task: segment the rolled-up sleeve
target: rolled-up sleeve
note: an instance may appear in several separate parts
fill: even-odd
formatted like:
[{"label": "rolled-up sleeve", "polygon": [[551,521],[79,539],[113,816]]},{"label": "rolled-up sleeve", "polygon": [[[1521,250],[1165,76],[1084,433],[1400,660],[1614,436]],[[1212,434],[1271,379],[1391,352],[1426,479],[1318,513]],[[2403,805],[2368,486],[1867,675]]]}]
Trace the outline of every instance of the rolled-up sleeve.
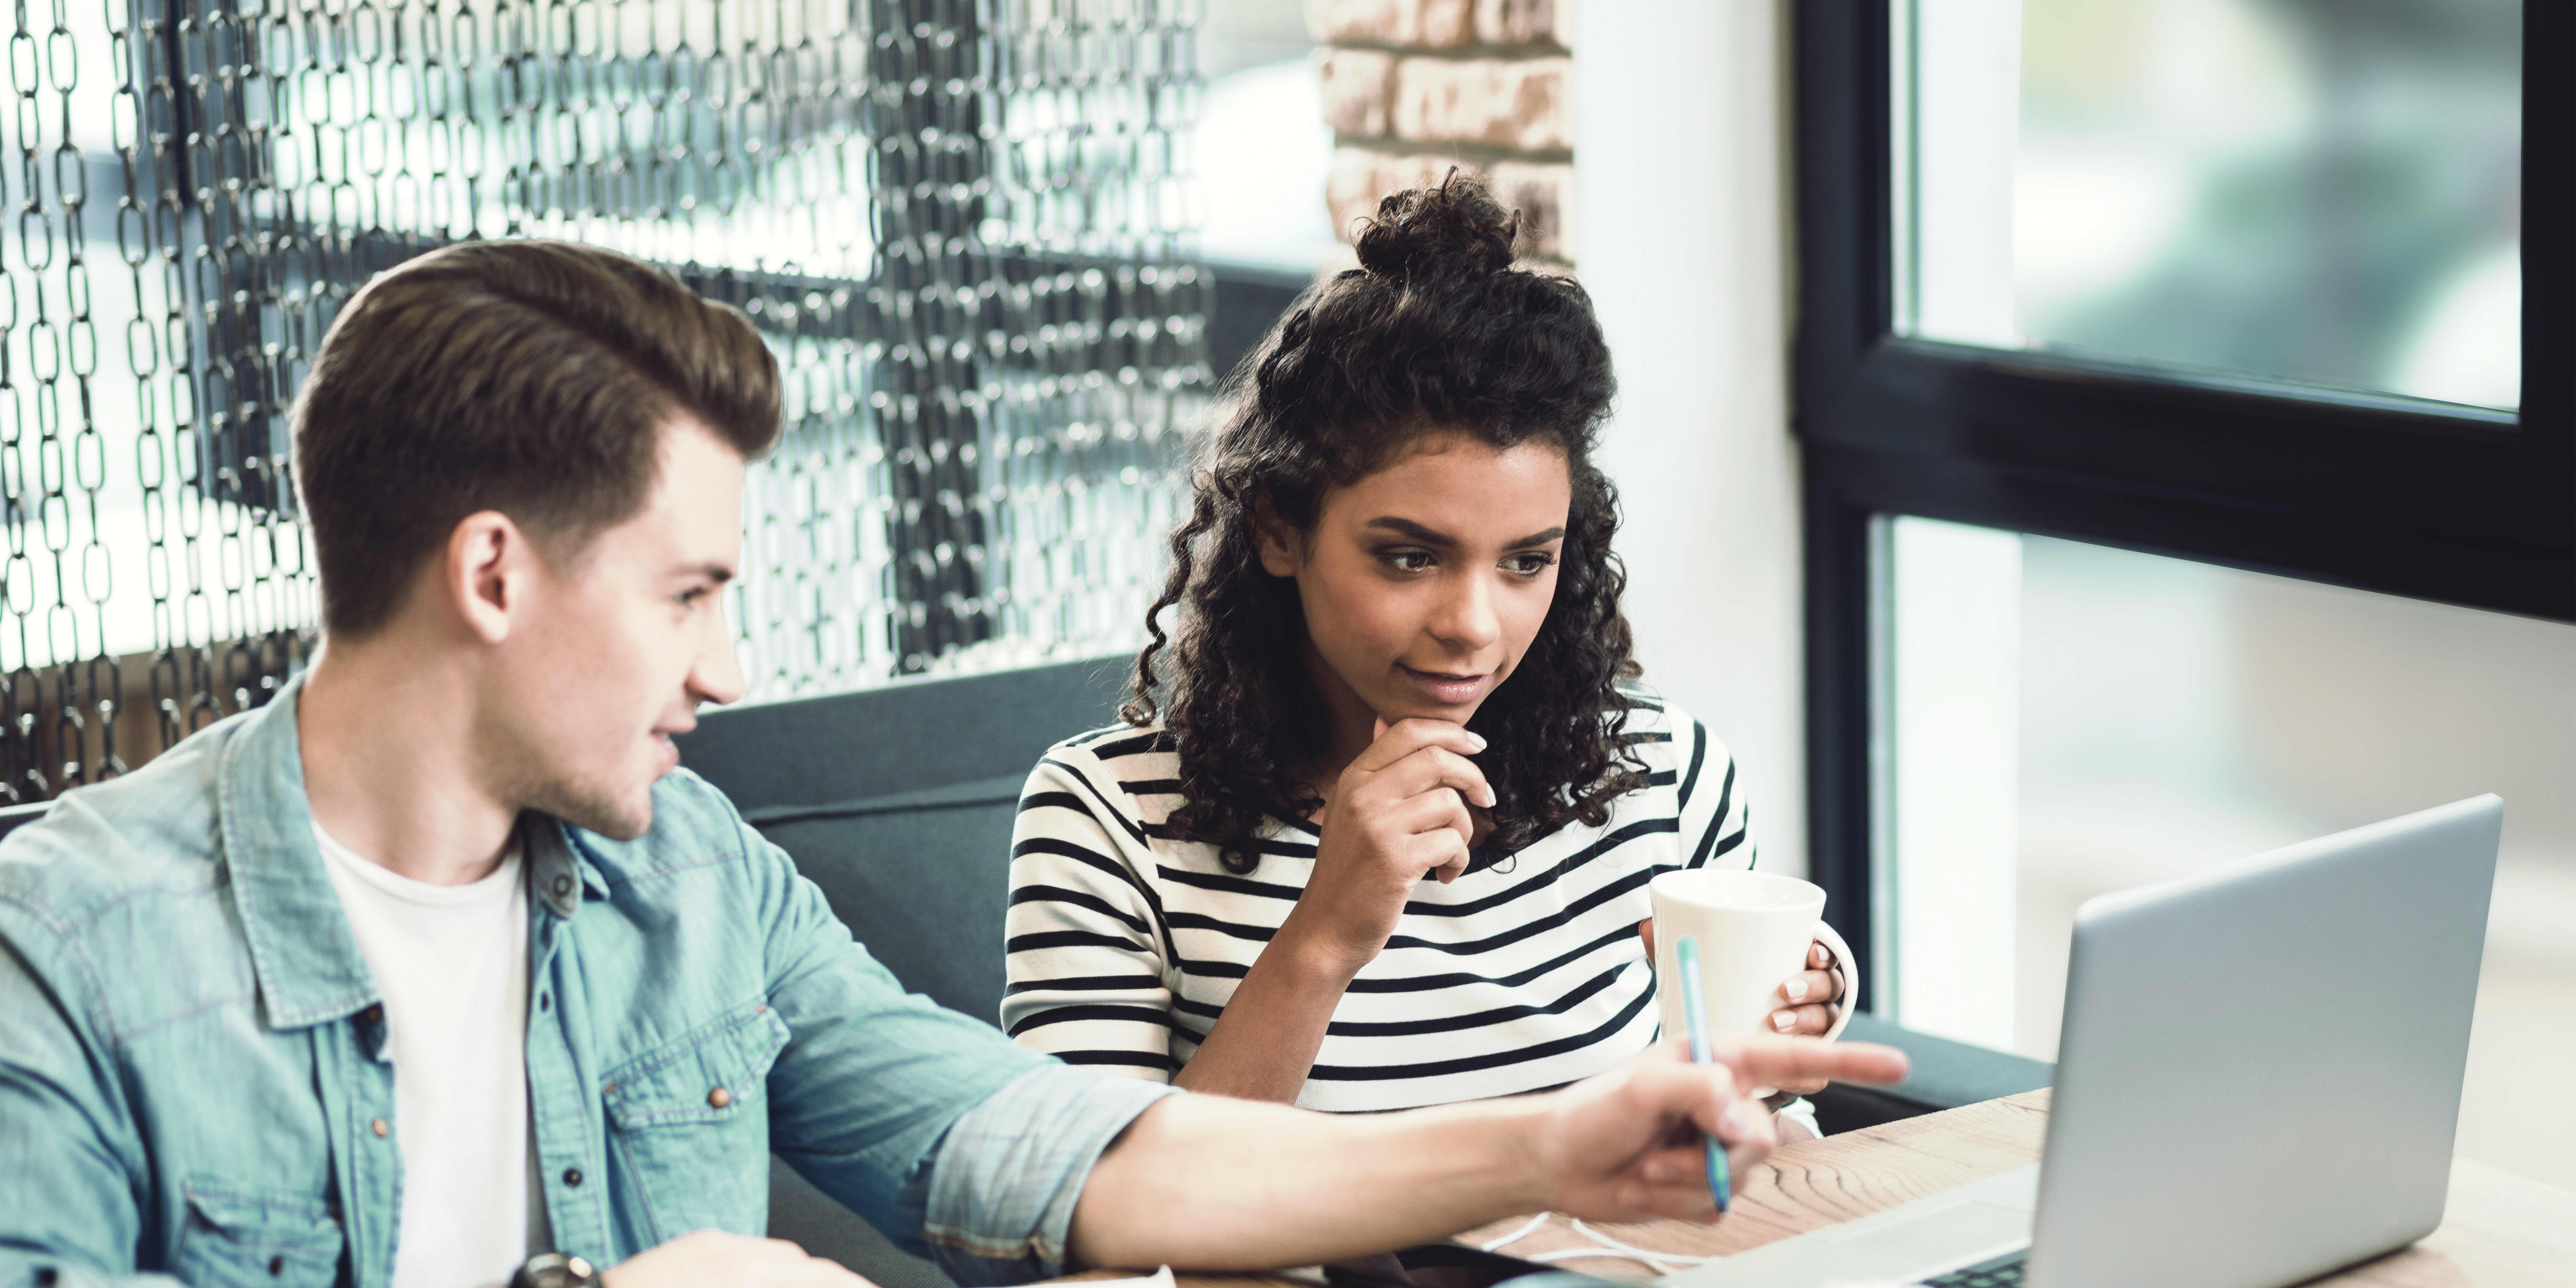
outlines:
[{"label": "rolled-up sleeve", "polygon": [[1020,1076],[954,1122],[940,1143],[929,1177],[924,1235],[942,1269],[964,1286],[1017,1283],[1063,1274],[1075,1204],[1095,1162],[1116,1137],[1157,1099],[1181,1093],[1168,1086],[1049,1062]]},{"label": "rolled-up sleeve", "polygon": [[797,1171],[907,1250],[931,1254],[961,1285],[1010,1283],[1053,1276],[1062,1264],[1076,1200],[1093,1163],[1123,1128],[1170,1087],[1078,1068],[1013,1044],[991,1025],[910,994],[851,937],[815,885],[796,874],[791,859],[739,823],[768,938],[767,1004],[793,1035],[769,1074],[770,1148]]}]

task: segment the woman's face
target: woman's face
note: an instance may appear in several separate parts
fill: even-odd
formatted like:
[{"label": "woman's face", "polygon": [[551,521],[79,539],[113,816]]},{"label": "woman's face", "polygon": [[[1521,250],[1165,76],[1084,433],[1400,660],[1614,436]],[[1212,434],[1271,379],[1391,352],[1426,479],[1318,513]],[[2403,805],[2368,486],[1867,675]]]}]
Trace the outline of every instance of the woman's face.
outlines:
[{"label": "woman's face", "polygon": [[1465,435],[1434,432],[1374,474],[1325,493],[1313,530],[1302,534],[1262,508],[1259,545],[1265,570],[1297,581],[1322,696],[1337,715],[1365,721],[1363,710],[1391,723],[1414,715],[1464,723],[1515,668],[1537,634],[1552,603],[1572,491],[1567,459],[1553,446],[1529,442],[1501,451]]}]

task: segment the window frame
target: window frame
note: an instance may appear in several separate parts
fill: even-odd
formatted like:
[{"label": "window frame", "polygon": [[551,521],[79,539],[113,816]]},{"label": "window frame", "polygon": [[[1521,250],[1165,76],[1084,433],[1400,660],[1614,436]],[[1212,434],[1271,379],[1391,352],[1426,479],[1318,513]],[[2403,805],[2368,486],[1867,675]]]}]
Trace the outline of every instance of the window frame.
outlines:
[{"label": "window frame", "polygon": [[2567,298],[2576,245],[2544,235],[2571,206],[2563,181],[2531,160],[2563,154],[2576,89],[2534,52],[2568,48],[2576,13],[2536,3],[2524,11],[2523,408],[2509,413],[2032,352],[1992,350],[1909,338],[1895,333],[1893,4],[1906,0],[1811,0],[1792,7],[1799,301],[1792,374],[1792,429],[1800,441],[1811,877],[1829,891],[1828,917],[1870,969],[1881,910],[1872,906],[1877,727],[1873,630],[1878,620],[1877,517],[1911,515],[2065,538],[2489,610],[2576,622],[2576,381],[2540,356],[2559,351],[2574,328],[2549,306]]}]

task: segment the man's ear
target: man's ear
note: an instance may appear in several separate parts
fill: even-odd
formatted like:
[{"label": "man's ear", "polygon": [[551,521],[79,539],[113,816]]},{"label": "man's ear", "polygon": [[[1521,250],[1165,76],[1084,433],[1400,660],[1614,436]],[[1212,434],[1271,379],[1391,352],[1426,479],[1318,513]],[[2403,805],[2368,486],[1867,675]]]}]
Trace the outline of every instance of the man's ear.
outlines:
[{"label": "man's ear", "polygon": [[1294,577],[1302,565],[1303,535],[1278,515],[1267,494],[1256,494],[1252,499],[1254,530],[1257,551],[1265,571],[1276,577]]},{"label": "man's ear", "polygon": [[466,629],[490,645],[506,640],[516,619],[522,616],[533,587],[537,555],[527,535],[504,513],[486,510],[469,515],[452,530],[438,567],[437,592]]}]

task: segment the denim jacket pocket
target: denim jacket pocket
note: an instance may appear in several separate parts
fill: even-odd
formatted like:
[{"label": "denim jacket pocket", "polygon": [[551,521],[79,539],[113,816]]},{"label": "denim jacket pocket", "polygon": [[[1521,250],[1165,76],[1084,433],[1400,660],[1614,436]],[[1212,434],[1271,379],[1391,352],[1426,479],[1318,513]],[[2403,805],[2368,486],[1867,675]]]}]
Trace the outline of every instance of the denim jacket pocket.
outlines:
[{"label": "denim jacket pocket", "polygon": [[791,1036],[786,1024],[763,1003],[755,1003],[616,1067],[607,1076],[603,1095],[613,1132],[612,1148],[627,1182],[634,1187],[657,1243],[697,1229],[715,1228],[753,1236],[766,1233],[768,1169],[766,1077]]},{"label": "denim jacket pocket", "polygon": [[195,1288],[326,1286],[338,1282],[344,1246],[343,1229],[321,1200],[213,1184],[186,1185],[187,1222],[177,1244],[174,1271],[179,1279]]}]

